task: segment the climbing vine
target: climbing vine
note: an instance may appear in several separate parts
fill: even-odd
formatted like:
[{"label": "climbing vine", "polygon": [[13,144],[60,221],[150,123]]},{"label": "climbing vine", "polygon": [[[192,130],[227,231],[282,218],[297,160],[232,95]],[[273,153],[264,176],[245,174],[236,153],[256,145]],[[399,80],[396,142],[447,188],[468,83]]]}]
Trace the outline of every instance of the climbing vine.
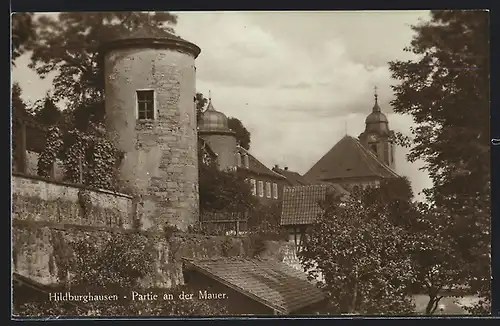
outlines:
[{"label": "climbing vine", "polygon": [[63,131],[57,127],[52,127],[47,136],[47,142],[44,152],[41,154],[38,165],[38,171],[39,175],[48,177],[55,161],[58,157],[62,159],[64,170],[64,180],[69,182],[83,184],[87,185],[94,188],[106,189],[116,191],[117,187],[115,173],[115,169],[120,153],[106,136],[105,128],[100,124],[90,124],[86,132],[73,128]]},{"label": "climbing vine", "polygon": [[39,176],[49,177],[54,163],[55,163],[57,156],[61,149],[63,145],[62,133],[59,127],[54,126],[49,128],[48,133],[47,131],[45,150],[41,154],[39,158],[37,168]]}]

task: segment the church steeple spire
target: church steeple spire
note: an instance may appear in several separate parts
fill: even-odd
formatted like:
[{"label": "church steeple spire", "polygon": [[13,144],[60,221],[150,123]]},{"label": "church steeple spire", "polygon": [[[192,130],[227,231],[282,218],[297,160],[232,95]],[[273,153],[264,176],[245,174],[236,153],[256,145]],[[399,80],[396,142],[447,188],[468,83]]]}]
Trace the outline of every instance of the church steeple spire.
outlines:
[{"label": "church steeple spire", "polygon": [[378,87],[376,86],[374,86],[374,94],[375,102],[373,108],[372,107],[372,112],[381,112],[381,109],[378,104],[378,95],[377,91]]},{"label": "church steeple spire", "polygon": [[215,111],[215,107],[214,109],[212,102],[211,101],[211,90],[209,90],[209,94],[208,103],[207,110],[210,110]]}]

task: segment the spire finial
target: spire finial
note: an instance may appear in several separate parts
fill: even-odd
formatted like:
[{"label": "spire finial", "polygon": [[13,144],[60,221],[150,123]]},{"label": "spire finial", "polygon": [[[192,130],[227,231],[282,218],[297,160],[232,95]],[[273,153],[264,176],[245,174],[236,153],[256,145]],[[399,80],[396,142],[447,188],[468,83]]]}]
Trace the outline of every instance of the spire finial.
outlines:
[{"label": "spire finial", "polygon": [[378,87],[376,86],[374,86],[374,92],[375,102],[378,102],[378,92],[377,94]]},{"label": "spire finial", "polygon": [[209,90],[209,101],[211,101],[211,90]]},{"label": "spire finial", "polygon": [[345,135],[349,134],[348,133],[347,130],[348,132],[348,123],[346,119],[345,121],[345,125],[344,128],[345,126],[344,130],[345,128],[344,132],[345,130]]}]

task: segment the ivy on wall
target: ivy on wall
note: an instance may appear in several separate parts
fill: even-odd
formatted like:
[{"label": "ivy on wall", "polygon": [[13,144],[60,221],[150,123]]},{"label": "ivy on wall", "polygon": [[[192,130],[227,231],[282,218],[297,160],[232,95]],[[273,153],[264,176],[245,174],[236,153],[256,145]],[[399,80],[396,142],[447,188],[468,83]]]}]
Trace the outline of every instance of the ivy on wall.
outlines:
[{"label": "ivy on wall", "polygon": [[106,136],[106,132],[103,124],[90,124],[88,131],[84,132],[74,128],[63,130],[59,127],[51,127],[48,132],[45,150],[41,154],[38,163],[38,174],[41,176],[49,177],[53,166],[57,158],[61,158],[64,168],[64,181],[86,185],[93,188],[106,189],[115,191],[118,190],[115,174],[117,164],[121,153],[115,147],[112,143]]}]

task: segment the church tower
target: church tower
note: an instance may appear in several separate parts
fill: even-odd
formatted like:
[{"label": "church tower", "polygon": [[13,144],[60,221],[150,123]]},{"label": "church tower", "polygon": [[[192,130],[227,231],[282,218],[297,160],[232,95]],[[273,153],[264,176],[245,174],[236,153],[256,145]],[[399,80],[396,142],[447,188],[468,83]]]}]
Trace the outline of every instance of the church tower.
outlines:
[{"label": "church tower", "polygon": [[393,131],[389,129],[388,120],[385,114],[381,112],[381,109],[378,103],[378,95],[375,88],[375,95],[374,93],[375,102],[371,112],[367,117],[365,121],[365,128],[364,132],[360,134],[359,139],[362,144],[368,149],[375,153],[379,159],[394,170],[395,170],[395,160],[394,156],[395,152],[395,146],[392,141],[391,138]]}]

